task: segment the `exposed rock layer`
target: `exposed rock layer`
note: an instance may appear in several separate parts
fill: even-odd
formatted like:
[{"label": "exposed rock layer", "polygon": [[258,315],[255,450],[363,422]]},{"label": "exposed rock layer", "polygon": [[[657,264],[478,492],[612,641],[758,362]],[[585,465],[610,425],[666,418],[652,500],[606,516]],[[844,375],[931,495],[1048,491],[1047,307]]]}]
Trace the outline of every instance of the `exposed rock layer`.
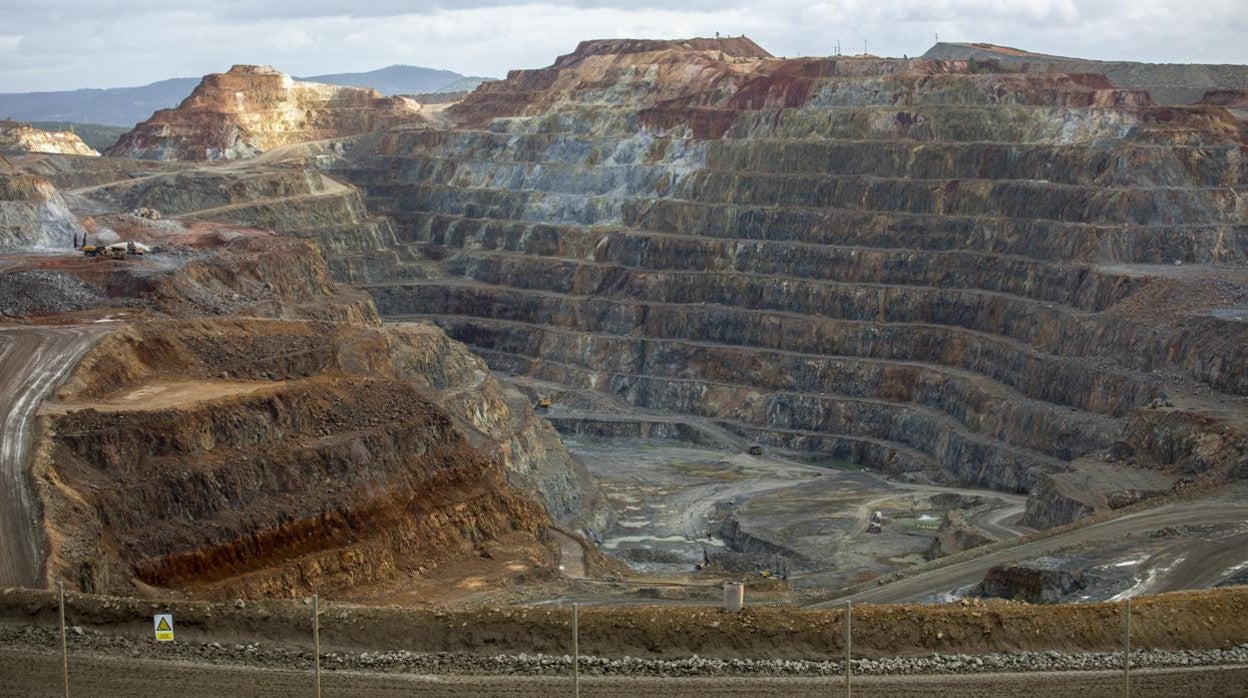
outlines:
[{"label": "exposed rock layer", "polygon": [[26,174],[0,174],[0,251],[10,251],[33,248],[71,249],[76,236],[85,236],[85,232],[77,218],[69,210],[64,199],[53,184],[41,176]]},{"label": "exposed rock layer", "polygon": [[149,159],[216,160],[250,157],[282,145],[363,133],[399,123],[422,120],[421,105],[404,97],[384,97],[375,90],[297,81],[271,67],[239,65],[225,73],[208,75],[177,108],[161,110],[123,136],[109,151],[109,155]]},{"label": "exposed rock layer", "polygon": [[[206,595],[283,595],[316,589],[356,595],[393,587],[425,566],[476,555],[490,542],[519,535],[539,552],[536,537],[552,516],[568,529],[598,530],[607,523],[603,500],[581,466],[523,398],[498,385],[481,361],[428,322],[381,327],[368,296],[332,284],[321,248],[309,242],[226,225],[164,221],[158,229],[125,230],[126,235],[157,234],[164,253],[125,260],[39,255],[2,270],[0,288],[21,274],[67,279],[95,292],[84,307],[128,307],[128,326],[109,335],[87,354],[43,416],[35,470],[49,546],[46,574],[88,590],[141,592],[152,586]],[[33,312],[78,310],[82,307],[46,307]],[[136,315],[133,309],[145,309],[162,317]]]},{"label": "exposed rock layer", "polygon": [[[1209,481],[1242,476],[1242,396],[1248,392],[1243,314],[1248,288],[1241,266],[1248,248],[1248,205],[1239,191],[1248,177],[1244,120],[1221,106],[1163,107],[1098,75],[1028,72],[995,60],[775,59],[748,40],[588,41],[547,69],[514,71],[447,109],[455,125],[384,132],[356,139],[317,161],[362,188],[372,216],[359,210],[355,191],[330,188],[311,174],[248,172],[243,185],[197,188],[228,193],[221,201],[186,202],[169,175],[128,190],[150,206],[163,199],[193,215],[260,223],[316,239],[328,247],[335,276],[368,289],[385,317],[429,317],[500,369],[618,395],[641,406],[690,414],[762,443],[848,459],[909,477],[943,478],[1042,495],[1028,511],[1029,522],[1049,526],[1136,496],[1127,490],[1070,499],[1053,479],[1081,458],[1102,459],[1116,443],[1140,443],[1123,467],[1195,472]],[[1198,395],[1173,422],[1140,415],[1140,408],[1164,396]],[[267,190],[307,190],[278,200]]]},{"label": "exposed rock layer", "polygon": [[[209,595],[298,593],[314,588],[356,594],[391,584],[421,567],[471,553],[480,544],[517,531],[533,535],[547,522],[546,510],[514,485],[547,497],[548,508],[569,524],[593,525],[595,489],[582,481],[559,441],[521,405],[511,404],[476,359],[429,324],[372,329],[356,324],[242,319],[145,322],[109,336],[85,358],[44,418],[46,435],[36,468],[52,543],[47,574],[75,579],[85,588],[135,591],[151,585]],[[164,394],[187,395],[171,404]]]},{"label": "exposed rock layer", "polygon": [[781,59],[704,42],[587,42],[546,69],[517,71],[448,109],[458,128],[387,132],[350,156],[338,172],[365,189],[370,209],[394,220],[399,242],[428,256],[420,271],[366,284],[383,315],[430,317],[501,369],[617,394],[638,405],[693,414],[765,443],[833,454],[899,473],[913,472],[1023,492],[1080,457],[1109,451],[1135,411],[1164,392],[1210,391],[1228,406],[1248,391],[1244,325],[1217,309],[1244,300],[1243,262],[1248,244],[1248,206],[1237,189],[1248,179],[1244,126],[1225,109],[1156,107],[1145,92],[1117,88],[1102,76],[1024,73],[995,61]]},{"label": "exposed rock layer", "polygon": [[5,120],[0,122],[0,153],[26,152],[92,156],[98,156],[101,154],[87,145],[75,134],[69,131],[48,131],[15,121]]}]

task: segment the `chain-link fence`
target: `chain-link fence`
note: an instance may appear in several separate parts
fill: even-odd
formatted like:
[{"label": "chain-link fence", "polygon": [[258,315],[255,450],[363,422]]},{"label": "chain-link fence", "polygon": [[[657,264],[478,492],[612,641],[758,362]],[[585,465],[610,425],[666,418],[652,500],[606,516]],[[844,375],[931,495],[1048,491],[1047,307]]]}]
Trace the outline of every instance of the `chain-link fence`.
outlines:
[{"label": "chain-link fence", "polygon": [[970,600],[934,606],[850,605],[820,610],[747,605],[737,613],[711,606],[580,606],[576,604],[454,610],[382,608],[323,602],[319,597],[282,601],[168,602],[29,591],[6,591],[0,602],[0,695],[92,696],[101,695],[317,695],[614,695],[742,695],[753,690],[798,695],[1121,695],[1248,695],[1248,587],[1111,602],[1049,606]]}]

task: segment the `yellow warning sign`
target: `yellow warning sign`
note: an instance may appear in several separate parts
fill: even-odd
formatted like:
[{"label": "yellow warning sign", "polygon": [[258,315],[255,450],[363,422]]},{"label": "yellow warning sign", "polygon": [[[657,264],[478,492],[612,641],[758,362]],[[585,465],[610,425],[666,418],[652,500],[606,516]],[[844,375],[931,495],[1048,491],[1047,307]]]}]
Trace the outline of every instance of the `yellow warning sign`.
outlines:
[{"label": "yellow warning sign", "polygon": [[174,640],[173,621],[173,616],[170,614],[158,614],[153,617],[156,641],[162,642]]}]

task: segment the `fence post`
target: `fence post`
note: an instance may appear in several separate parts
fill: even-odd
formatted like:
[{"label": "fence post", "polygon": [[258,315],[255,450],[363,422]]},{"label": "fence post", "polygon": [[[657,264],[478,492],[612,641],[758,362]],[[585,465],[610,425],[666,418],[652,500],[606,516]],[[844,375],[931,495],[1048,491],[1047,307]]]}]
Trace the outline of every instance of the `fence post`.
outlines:
[{"label": "fence post", "polygon": [[62,648],[63,672],[63,683],[64,697],[69,698],[68,664],[67,637],[65,615],[64,586],[62,581],[58,581],[58,600],[61,644]]},{"label": "fence post", "polygon": [[1131,646],[1131,599],[1127,597],[1124,609],[1124,656],[1123,660],[1124,682],[1124,694],[1126,698],[1130,698],[1130,668]]},{"label": "fence post", "polygon": [[319,594],[314,594],[312,599],[313,613],[314,656],[315,676],[315,689],[317,698],[321,698],[322,693],[321,684],[321,675],[319,657],[320,653],[319,630]]},{"label": "fence post", "polygon": [[578,604],[572,603],[572,637],[573,659],[573,692],[574,698],[579,698],[579,619]]},{"label": "fence post", "polygon": [[845,689],[847,698],[852,698],[852,693],[851,662],[852,654],[851,644],[852,640],[852,601],[847,600],[845,614]]}]

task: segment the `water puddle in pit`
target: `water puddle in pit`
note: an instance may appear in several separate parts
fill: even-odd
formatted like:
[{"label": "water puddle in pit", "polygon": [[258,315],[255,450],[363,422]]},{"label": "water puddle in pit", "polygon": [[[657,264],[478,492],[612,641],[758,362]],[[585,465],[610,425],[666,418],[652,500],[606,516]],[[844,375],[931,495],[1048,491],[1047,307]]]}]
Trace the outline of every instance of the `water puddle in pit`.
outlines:
[{"label": "water puddle in pit", "polygon": [[682,543],[692,546],[701,546],[724,547],[725,543],[721,539],[711,538],[693,540],[681,535],[659,536],[623,536],[606,538],[601,546],[608,550],[617,550],[621,545],[637,543]]}]

